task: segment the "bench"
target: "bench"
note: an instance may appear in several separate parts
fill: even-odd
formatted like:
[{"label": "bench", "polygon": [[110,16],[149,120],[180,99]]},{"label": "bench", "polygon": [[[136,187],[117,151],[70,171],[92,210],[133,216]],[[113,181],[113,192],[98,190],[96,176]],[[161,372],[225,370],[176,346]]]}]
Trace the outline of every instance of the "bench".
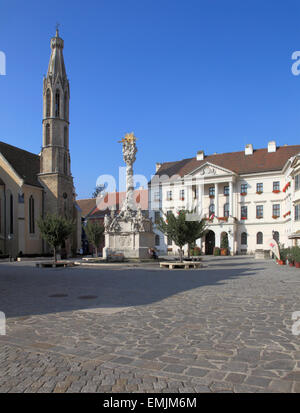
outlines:
[{"label": "bench", "polygon": [[52,267],[50,268],[63,267],[71,267],[75,265],[73,262],[61,262],[63,261],[57,262],[52,262],[46,261],[48,262],[38,262],[36,263],[36,267],[41,268],[45,268]]},{"label": "bench", "polygon": [[201,268],[202,266],[201,262],[183,261],[185,262],[176,262],[172,261],[174,262],[161,262],[160,264],[160,268],[162,268],[166,267],[170,269],[181,268],[185,269],[196,268]]}]

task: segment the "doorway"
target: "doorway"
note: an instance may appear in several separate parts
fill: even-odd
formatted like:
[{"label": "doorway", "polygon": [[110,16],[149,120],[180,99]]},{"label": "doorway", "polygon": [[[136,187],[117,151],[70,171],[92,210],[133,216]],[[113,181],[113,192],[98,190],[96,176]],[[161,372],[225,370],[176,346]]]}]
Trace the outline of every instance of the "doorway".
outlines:
[{"label": "doorway", "polygon": [[215,244],[215,233],[211,230],[207,232],[205,239],[205,254],[208,255],[212,255],[214,250]]}]

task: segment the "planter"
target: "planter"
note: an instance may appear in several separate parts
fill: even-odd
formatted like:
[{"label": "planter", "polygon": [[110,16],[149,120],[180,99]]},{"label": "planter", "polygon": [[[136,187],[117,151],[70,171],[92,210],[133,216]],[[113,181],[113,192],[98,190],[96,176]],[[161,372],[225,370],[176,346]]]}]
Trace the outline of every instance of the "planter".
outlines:
[{"label": "planter", "polygon": [[300,268],[300,262],[295,262],[295,266],[296,268]]},{"label": "planter", "polygon": [[294,267],[294,262],[289,262],[289,266],[292,267]]},{"label": "planter", "polygon": [[276,194],[280,193],[280,190],[274,190],[272,191],[275,195]]},{"label": "planter", "polygon": [[220,252],[221,250],[221,256],[227,256],[228,254],[228,249],[226,248],[221,248]]},{"label": "planter", "polygon": [[280,217],[278,216],[272,216],[273,219],[278,219]]},{"label": "planter", "polygon": [[257,191],[256,194],[260,195],[260,194],[264,193],[261,191]]},{"label": "planter", "polygon": [[248,194],[245,192],[240,193],[241,196],[246,196]]},{"label": "planter", "polygon": [[283,260],[279,260],[278,264],[280,265],[284,265],[287,263]]}]

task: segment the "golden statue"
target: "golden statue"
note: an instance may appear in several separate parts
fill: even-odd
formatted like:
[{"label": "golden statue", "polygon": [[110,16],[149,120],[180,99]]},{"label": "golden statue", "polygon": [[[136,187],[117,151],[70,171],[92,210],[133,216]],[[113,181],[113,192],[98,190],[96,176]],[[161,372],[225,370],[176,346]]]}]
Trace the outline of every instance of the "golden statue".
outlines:
[{"label": "golden statue", "polygon": [[121,143],[125,143],[126,142],[134,144],[133,143],[138,139],[134,136],[134,132],[130,132],[132,133],[127,133],[124,138],[120,141],[117,142]]}]

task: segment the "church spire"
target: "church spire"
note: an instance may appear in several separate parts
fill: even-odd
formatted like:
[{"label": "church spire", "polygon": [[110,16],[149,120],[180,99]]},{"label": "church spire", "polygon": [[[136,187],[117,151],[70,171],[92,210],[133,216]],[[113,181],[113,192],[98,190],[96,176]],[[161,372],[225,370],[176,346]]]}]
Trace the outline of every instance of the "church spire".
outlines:
[{"label": "church spire", "polygon": [[47,77],[51,76],[54,80],[57,76],[60,76],[62,81],[66,80],[67,78],[63,54],[64,43],[63,38],[62,40],[59,36],[58,24],[56,28],[56,33],[55,37],[52,37],[50,42],[51,48],[51,54],[49,63],[48,68]]}]

